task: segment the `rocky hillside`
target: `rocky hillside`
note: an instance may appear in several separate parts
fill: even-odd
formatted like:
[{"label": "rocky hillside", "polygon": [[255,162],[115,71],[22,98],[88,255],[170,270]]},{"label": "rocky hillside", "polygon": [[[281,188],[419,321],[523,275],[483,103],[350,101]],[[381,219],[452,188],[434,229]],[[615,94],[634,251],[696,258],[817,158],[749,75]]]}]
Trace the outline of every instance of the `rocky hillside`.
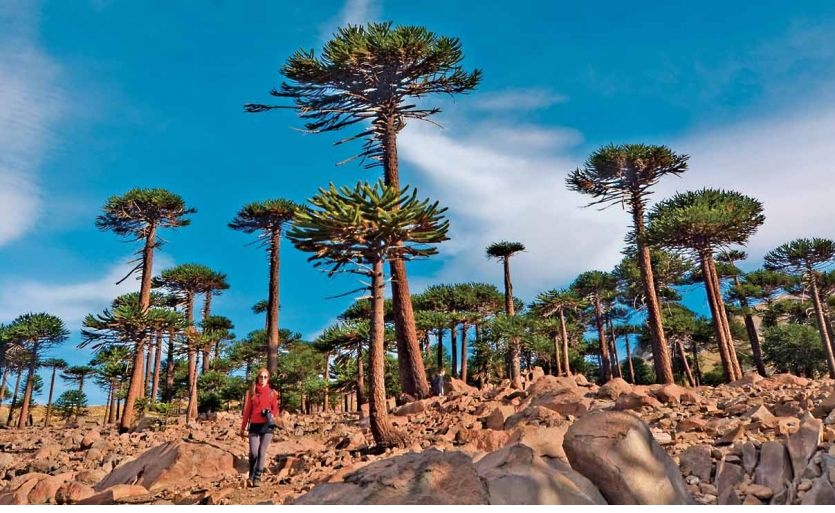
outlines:
[{"label": "rocky hillside", "polygon": [[0,504],[82,503],[223,504],[293,503],[306,504],[389,503],[540,504],[831,504],[835,503],[835,383],[781,375],[765,379],[751,373],[735,383],[714,388],[687,389],[674,385],[641,387],[616,379],[599,388],[579,376],[573,379],[544,376],[537,369],[522,392],[502,386],[479,391],[454,380],[449,396],[408,403],[393,410],[393,422],[410,439],[410,447],[376,455],[366,421],[348,414],[286,415],[270,449],[268,471],[260,488],[246,488],[246,443],[237,433],[239,416],[225,413],[193,425],[160,426],[158,420],[146,416],[133,433],[120,434],[92,423],[81,426],[0,430]]}]

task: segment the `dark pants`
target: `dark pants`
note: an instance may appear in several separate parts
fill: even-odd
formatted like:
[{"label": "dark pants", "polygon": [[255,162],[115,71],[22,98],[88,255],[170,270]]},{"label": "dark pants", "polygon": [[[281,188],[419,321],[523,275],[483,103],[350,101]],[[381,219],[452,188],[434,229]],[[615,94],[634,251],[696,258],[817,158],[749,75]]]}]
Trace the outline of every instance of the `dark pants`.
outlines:
[{"label": "dark pants", "polygon": [[266,451],[273,436],[272,432],[264,430],[262,425],[250,425],[249,438],[249,460],[250,476],[251,478],[256,470],[259,474],[262,472],[266,461]]}]

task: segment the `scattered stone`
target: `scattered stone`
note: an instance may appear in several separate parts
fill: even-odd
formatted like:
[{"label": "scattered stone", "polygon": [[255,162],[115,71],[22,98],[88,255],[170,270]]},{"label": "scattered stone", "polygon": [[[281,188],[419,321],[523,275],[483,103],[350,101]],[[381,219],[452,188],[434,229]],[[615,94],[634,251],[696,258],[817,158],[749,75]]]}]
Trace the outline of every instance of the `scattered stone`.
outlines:
[{"label": "scattered stone", "polygon": [[803,472],[822,440],[823,424],[821,420],[813,418],[804,422],[800,427],[797,432],[789,436],[786,443],[793,470],[795,476],[800,476]]},{"label": "scattered stone", "polygon": [[685,475],[691,474],[698,477],[702,481],[710,481],[713,467],[713,463],[710,446],[704,445],[696,445],[688,448],[680,455],[680,466],[681,472]]},{"label": "scattered stone", "polygon": [[754,482],[769,487],[776,495],[785,489],[787,484],[792,480],[792,471],[790,461],[786,449],[780,442],[773,441],[769,441],[762,444],[760,458],[760,463],[756,469]]}]

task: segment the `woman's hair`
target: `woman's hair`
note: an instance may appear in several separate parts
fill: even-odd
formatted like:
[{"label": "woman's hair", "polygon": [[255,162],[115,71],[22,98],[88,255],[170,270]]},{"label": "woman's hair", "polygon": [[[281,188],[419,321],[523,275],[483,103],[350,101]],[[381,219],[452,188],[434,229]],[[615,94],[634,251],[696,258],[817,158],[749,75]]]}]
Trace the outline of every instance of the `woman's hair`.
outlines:
[{"label": "woman's hair", "polygon": [[[254,395],[257,383],[258,383],[258,375],[259,377],[262,373],[266,373],[269,376],[270,374],[267,368],[261,367],[256,374],[252,384],[250,388],[250,394]],[[268,378],[267,382],[267,386],[269,386],[269,378]]]}]

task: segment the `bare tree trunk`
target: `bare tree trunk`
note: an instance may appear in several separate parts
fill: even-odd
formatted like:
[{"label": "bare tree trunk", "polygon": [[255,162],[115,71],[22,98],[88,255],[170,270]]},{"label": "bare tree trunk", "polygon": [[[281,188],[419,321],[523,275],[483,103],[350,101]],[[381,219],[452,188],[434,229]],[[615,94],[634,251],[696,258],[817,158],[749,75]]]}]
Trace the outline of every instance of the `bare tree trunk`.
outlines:
[{"label": "bare tree trunk", "polygon": [[48,402],[44,422],[44,426],[47,427],[49,426],[51,413],[52,409],[52,403],[54,387],[57,368],[53,367],[48,398]]},{"label": "bare tree trunk", "polygon": [[603,314],[600,299],[595,296],[594,301],[595,318],[599,339],[601,370],[601,375],[603,383],[610,381],[612,378],[612,372],[607,340],[603,324]]},{"label": "bare tree trunk", "polygon": [[116,422],[117,394],[118,390],[116,382],[111,381],[110,386],[110,399],[107,423],[112,424]]},{"label": "bare tree trunk", "polygon": [[608,318],[609,330],[611,337],[611,347],[613,359],[613,375],[616,377],[623,378],[620,366],[620,361],[617,350],[617,340],[614,329],[614,326],[610,318],[609,320]]},{"label": "bare tree trunk", "polygon": [[384,374],[384,333],[385,329],[384,320],[384,294],[383,265],[382,260],[374,263],[372,279],[372,299],[371,338],[369,351],[370,365],[370,381],[369,408],[370,426],[373,437],[377,446],[383,448],[399,446],[404,444],[404,440],[401,434],[395,431],[388,418]]},{"label": "bare tree trunk", "polygon": [[631,206],[636,243],[638,251],[637,257],[641,278],[642,285],[646,299],[648,317],[646,322],[650,328],[654,365],[657,382],[667,384],[674,383],[674,378],[672,370],[672,362],[663,326],[661,309],[655,286],[654,274],[652,269],[650,249],[645,245],[643,238],[645,229],[644,208],[643,198],[637,192],[632,197]]},{"label": "bare tree trunk", "polygon": [[457,377],[458,361],[458,353],[457,338],[456,325],[457,324],[453,323],[450,328],[451,346],[451,364],[450,377],[454,378]]},{"label": "bare tree trunk", "polygon": [[808,273],[808,280],[812,289],[812,294],[817,323],[821,339],[822,345],[825,351],[825,357],[829,373],[829,377],[835,379],[835,357],[833,357],[833,350],[832,345],[827,328],[827,325],[822,306],[817,281],[813,269],[809,266]]},{"label": "bare tree trunk", "polygon": [[562,375],[561,354],[560,347],[561,343],[559,334],[555,334],[553,339],[554,343],[554,356],[553,375],[558,376]]},{"label": "bare tree trunk", "polygon": [[329,376],[330,351],[325,352],[325,359],[324,372],[323,374],[325,383],[324,390],[324,412],[328,412],[330,410],[329,399],[329,385],[330,381]]},{"label": "bare tree trunk", "polygon": [[714,334],[716,338],[726,382],[730,382],[737,379],[734,367],[731,362],[726,335],[722,323],[715,297],[714,287],[709,266],[708,259],[711,258],[709,251],[704,251],[699,254],[707,298],[713,320]]},{"label": "bare tree trunk", "polygon": [[188,350],[188,373],[189,395],[188,405],[186,415],[187,422],[197,419],[197,395],[197,351],[192,347],[190,342]]},{"label": "bare tree trunk", "polygon": [[436,350],[437,354],[436,359],[437,357],[437,370],[441,369],[444,365],[443,360],[443,329],[438,329],[436,332],[437,345]]},{"label": "bare tree trunk", "polygon": [[[509,367],[510,373],[511,387],[515,389],[522,389],[521,376],[521,341],[519,337],[511,337],[510,341],[509,354],[510,363]],[[512,281],[510,272],[509,257],[502,258],[503,268],[503,274],[505,294],[505,311],[508,316],[515,316],[515,307],[513,299]]]},{"label": "bare tree trunk", "polygon": [[627,334],[625,337],[625,347],[627,355],[628,368],[629,372],[630,379],[630,383],[635,384],[635,375],[634,368],[632,360],[631,349],[629,339]]},{"label": "bare tree trunk", "polygon": [[2,376],[2,380],[0,382],[0,406],[2,406],[6,392],[7,380],[10,373],[10,367],[6,366],[3,370]]},{"label": "bare tree trunk", "polygon": [[153,364],[155,345],[152,340],[149,340],[145,355],[145,373],[143,391],[143,397],[149,397],[152,378]]},{"label": "bare tree trunk", "polygon": [[32,361],[29,366],[26,381],[26,385],[23,400],[22,398],[21,411],[17,423],[17,428],[20,429],[26,425],[29,415],[30,405],[35,373],[37,349],[33,350],[33,356],[30,357]]},{"label": "bare tree trunk", "polygon": [[111,404],[111,400],[113,393],[112,384],[108,389],[108,393],[105,406],[105,411],[103,417],[103,424],[108,424],[109,415]]},{"label": "bare tree trunk", "polygon": [[711,253],[708,263],[711,277],[715,293],[715,298],[728,345],[729,356],[737,379],[742,378],[742,370],[738,359],[736,353],[733,336],[730,330],[730,325],[722,294],[721,286],[716,269],[714,260]]},{"label": "bare tree trunk", "polygon": [[23,370],[22,367],[18,369],[13,394],[11,402],[9,406],[9,410],[7,419],[6,424],[8,427],[12,422],[14,409],[16,405],[18,397],[18,392],[22,375]]},{"label": "bare tree trunk", "polygon": [[155,355],[153,372],[152,387],[150,398],[151,403],[155,403],[158,397],[160,377],[161,365],[161,355],[163,339],[163,335],[162,332],[158,332],[156,338]]},{"label": "bare tree trunk", "polygon": [[365,380],[364,365],[362,355],[362,349],[360,344],[357,349],[357,380],[356,403],[357,410],[360,414],[360,418],[363,418],[362,405],[366,403],[365,392]]},{"label": "bare tree trunk", "polygon": [[687,359],[686,352],[681,340],[675,339],[675,344],[679,354],[688,384],[692,387],[696,387],[696,382]]},{"label": "bare tree trunk", "polygon": [[562,307],[559,311],[560,325],[562,343],[563,369],[567,377],[573,375],[570,368],[569,353],[569,344],[568,335],[564,313]]},{"label": "bare tree trunk", "polygon": [[268,337],[267,358],[267,366],[271,375],[277,374],[278,356],[278,348],[280,344],[279,335],[280,284],[280,253],[281,229],[279,228],[272,231],[269,254],[270,265],[269,274],[268,308],[267,315],[267,333]]},{"label": "bare tree trunk", "polygon": [[692,340],[691,345],[692,345],[692,349],[694,364],[694,377],[698,387],[702,382],[702,375],[699,360],[699,355],[698,344],[696,340]]},{"label": "bare tree trunk", "polygon": [[[132,428],[135,420],[134,407],[136,399],[141,396],[144,372],[143,365],[143,352],[146,341],[142,338],[136,342],[134,353],[134,359],[129,388],[125,401],[119,432],[126,432]],[[150,306],[151,280],[153,273],[153,251],[156,244],[156,232],[157,228],[155,224],[150,224],[143,251],[143,258],[140,293],[140,309],[144,314]]]}]

